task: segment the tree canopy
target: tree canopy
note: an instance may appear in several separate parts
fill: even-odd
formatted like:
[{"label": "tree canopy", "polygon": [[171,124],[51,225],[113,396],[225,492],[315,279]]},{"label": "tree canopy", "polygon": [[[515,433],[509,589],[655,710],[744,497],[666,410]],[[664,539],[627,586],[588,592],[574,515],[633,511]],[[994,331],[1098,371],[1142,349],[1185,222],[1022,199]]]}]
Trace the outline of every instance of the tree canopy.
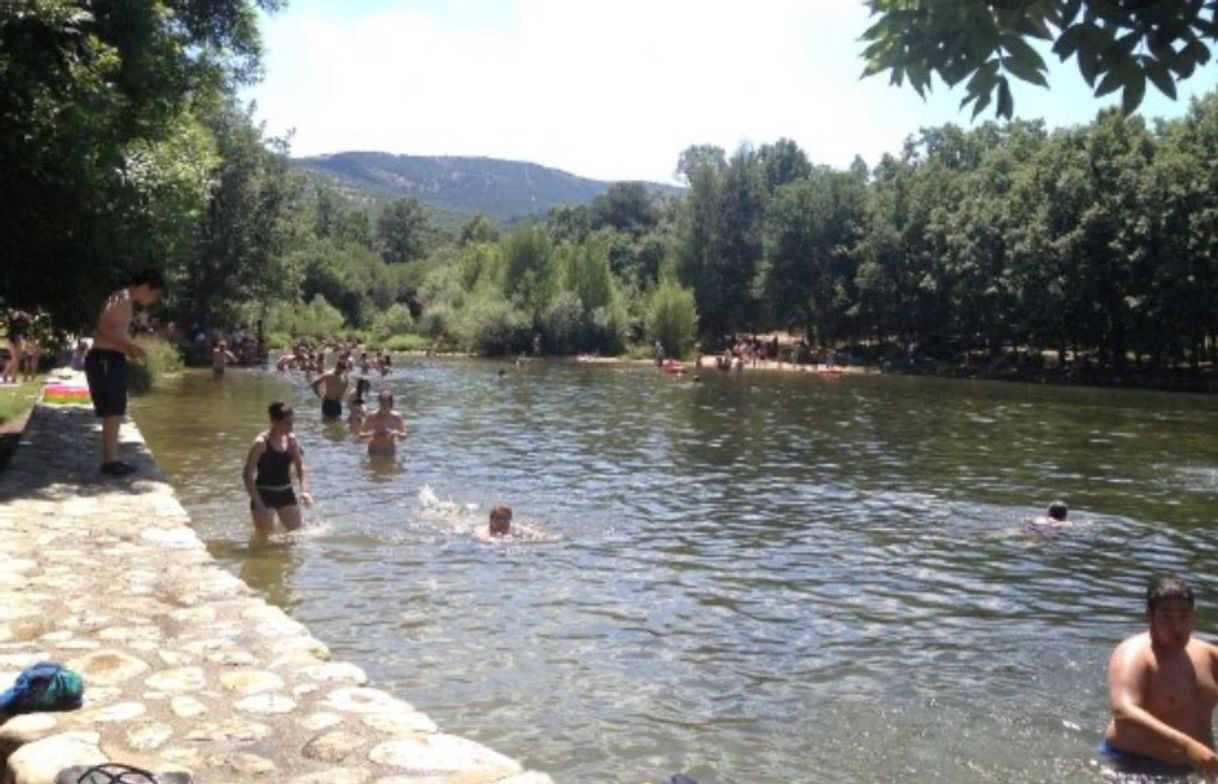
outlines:
[{"label": "tree canopy", "polygon": [[1052,43],[1052,52],[1064,62],[1072,59],[1097,98],[1121,90],[1123,112],[1130,115],[1142,102],[1148,82],[1167,96],[1176,98],[1176,83],[1186,79],[1211,58],[1211,46],[1218,41],[1218,0],[965,0],[957,3],[940,0],[867,0],[875,21],[862,37],[866,41],[864,77],[887,71],[893,84],[908,82],[922,96],[930,87],[935,73],[950,87],[965,82],[966,94],[960,106],[973,105],[974,117],[994,102],[996,115],[1010,120],[1014,110],[1010,78],[1047,87],[1047,64],[1032,42]]}]

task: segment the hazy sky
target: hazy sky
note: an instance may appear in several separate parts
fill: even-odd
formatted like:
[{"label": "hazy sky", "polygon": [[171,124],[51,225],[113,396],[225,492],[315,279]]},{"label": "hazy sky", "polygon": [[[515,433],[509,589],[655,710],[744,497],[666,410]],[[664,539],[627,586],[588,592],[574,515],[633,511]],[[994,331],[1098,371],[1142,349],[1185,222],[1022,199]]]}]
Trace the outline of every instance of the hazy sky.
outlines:
[{"label": "hazy sky", "polygon": [[[731,152],[742,143],[758,145],[786,137],[796,140],[814,162],[845,168],[856,153],[873,165],[884,152],[898,152],[904,138],[919,128],[951,122],[968,127],[971,111],[957,109],[964,92],[939,85],[925,103],[911,88],[890,86],[886,74],[861,80],[860,36],[869,22],[860,0],[292,0],[286,10],[263,19],[266,80],[248,92],[272,135],[294,129],[294,156],[363,149],[418,155],[471,155],[530,161],[598,179],[671,181],[679,153],[692,144],[716,144]],[[1014,92],[1017,116],[1044,118],[1051,126],[1083,124],[1120,95],[1094,100],[1072,61],[1061,66],[1050,58],[1052,91],[1017,82]],[[1143,114],[1173,118],[1186,110],[1189,97],[1214,89],[1218,71],[1213,65],[1180,86],[1181,101],[1173,102],[1148,86]]]}]

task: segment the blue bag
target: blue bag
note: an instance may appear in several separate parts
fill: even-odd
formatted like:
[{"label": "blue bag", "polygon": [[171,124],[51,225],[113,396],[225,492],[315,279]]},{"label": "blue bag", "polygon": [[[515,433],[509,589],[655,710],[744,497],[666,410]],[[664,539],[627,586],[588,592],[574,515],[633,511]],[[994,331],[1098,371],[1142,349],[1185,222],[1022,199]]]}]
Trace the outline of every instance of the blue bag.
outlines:
[{"label": "blue bag", "polygon": [[12,715],[34,712],[53,712],[74,710],[80,708],[83,702],[84,684],[80,675],[53,662],[41,662],[27,668],[20,673],[12,687],[0,694],[0,713]]}]

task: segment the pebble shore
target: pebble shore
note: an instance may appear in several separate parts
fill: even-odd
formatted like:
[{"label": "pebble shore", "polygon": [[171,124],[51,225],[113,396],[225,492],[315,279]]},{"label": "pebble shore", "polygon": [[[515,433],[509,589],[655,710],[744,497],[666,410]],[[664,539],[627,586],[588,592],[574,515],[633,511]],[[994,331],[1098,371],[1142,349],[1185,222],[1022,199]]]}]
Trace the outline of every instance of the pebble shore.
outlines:
[{"label": "pebble shore", "polygon": [[439,731],[432,720],[395,695],[368,686],[368,678],[356,664],[331,660],[330,651],[303,627],[215,563],[191,527],[188,516],[161,475],[133,422],[124,423],[121,433],[123,459],[139,467],[131,477],[110,480],[98,472],[99,427],[89,408],[38,406],[31,417],[16,453],[0,476],[0,690],[8,687],[24,667],[47,659],[80,672],[86,683],[85,705],[75,712],[23,714],[0,724],[0,784],[51,784],[62,767],[113,761],[159,771],[190,771],[198,784],[273,782],[280,784],[553,784],[551,778],[473,741]]}]

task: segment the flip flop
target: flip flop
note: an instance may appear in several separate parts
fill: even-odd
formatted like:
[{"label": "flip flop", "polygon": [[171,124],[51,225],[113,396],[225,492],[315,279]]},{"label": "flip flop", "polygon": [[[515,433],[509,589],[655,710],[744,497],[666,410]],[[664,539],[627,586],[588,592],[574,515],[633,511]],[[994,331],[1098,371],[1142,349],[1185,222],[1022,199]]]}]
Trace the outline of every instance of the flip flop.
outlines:
[{"label": "flip flop", "polygon": [[193,784],[192,774],[185,772],[167,772],[155,773],[129,765],[118,763],[105,763],[100,765],[88,766],[82,765],[69,767],[60,771],[54,780],[54,784]]}]

